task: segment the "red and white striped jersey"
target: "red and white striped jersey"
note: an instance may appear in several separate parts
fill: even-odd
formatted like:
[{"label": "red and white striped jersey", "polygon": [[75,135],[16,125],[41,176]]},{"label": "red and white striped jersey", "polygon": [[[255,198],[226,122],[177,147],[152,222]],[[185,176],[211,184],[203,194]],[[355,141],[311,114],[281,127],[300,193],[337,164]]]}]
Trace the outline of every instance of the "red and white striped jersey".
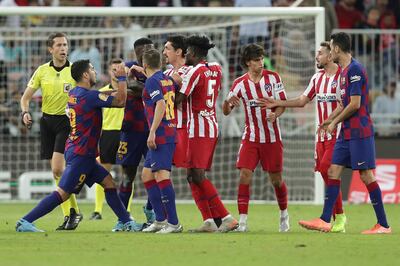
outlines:
[{"label": "red and white striped jersey", "polygon": [[[188,104],[187,100],[183,100],[181,104],[175,106],[175,115],[177,128],[186,128],[187,126],[188,119],[189,113]],[[191,69],[191,66],[182,65],[184,66],[180,67],[177,71],[173,68],[168,69],[164,71],[164,74],[171,76],[176,72],[177,73],[183,78],[186,73]]]},{"label": "red and white striped jersey", "polygon": [[245,127],[242,139],[253,142],[264,143],[273,143],[282,139],[279,126],[279,117],[272,123],[267,121],[267,113],[276,110],[262,109],[258,106],[257,99],[270,97],[276,99],[286,100],[286,95],[283,84],[280,77],[277,73],[263,69],[262,77],[258,83],[251,81],[248,72],[235,80],[230,90],[229,97],[235,95],[241,99],[243,103],[246,117],[245,122]]},{"label": "red and white striped jersey", "polygon": [[219,91],[221,87],[222,72],[221,67],[217,62],[209,63],[205,61],[202,61],[195,66],[184,76],[180,92],[184,94],[188,97],[190,115],[188,125],[189,138],[201,137],[214,138],[218,138],[218,124],[216,116],[215,106]]},{"label": "red and white striped jersey", "polygon": [[[318,126],[329,117],[329,116],[337,107],[341,98],[340,93],[340,73],[341,71],[339,67],[335,75],[331,76],[327,76],[325,70],[322,70],[313,75],[310,81],[308,86],[302,95],[307,96],[311,101],[316,97],[317,103],[317,112]],[[328,140],[332,139],[332,135],[324,134],[317,138],[317,142],[323,142],[324,140]],[[333,135],[337,135],[340,130],[340,123],[337,127],[337,131]]]}]

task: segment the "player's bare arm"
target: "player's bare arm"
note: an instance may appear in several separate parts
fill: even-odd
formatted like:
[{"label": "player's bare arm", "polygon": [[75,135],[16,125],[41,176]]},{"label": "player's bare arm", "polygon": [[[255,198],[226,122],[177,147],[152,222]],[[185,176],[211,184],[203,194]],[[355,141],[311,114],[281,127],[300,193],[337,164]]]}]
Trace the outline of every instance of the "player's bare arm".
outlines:
[{"label": "player's bare arm", "polygon": [[177,92],[175,95],[175,105],[179,105],[180,104],[185,100],[187,99],[187,96],[184,94],[180,92]]},{"label": "player's bare arm", "polygon": [[266,108],[270,109],[281,106],[284,107],[303,107],[310,102],[310,100],[307,96],[303,95],[301,95],[293,99],[287,100],[282,100],[270,98],[259,98],[257,101],[259,105],[262,109],[266,109]]},{"label": "player's bare arm", "polygon": [[344,109],[343,106],[342,102],[339,99],[338,103],[337,108],[330,114],[328,118],[319,125],[318,132],[322,130],[326,131],[326,130],[328,126],[343,110]]},{"label": "player's bare arm", "polygon": [[162,119],[164,116],[166,108],[165,100],[161,100],[157,101],[154,113],[154,117],[153,122],[150,129],[149,136],[147,142],[148,147],[151,149],[156,149],[157,147],[155,140],[156,136],[156,131],[160,124]]},{"label": "player's bare arm", "polygon": [[353,114],[360,108],[361,102],[361,96],[359,95],[352,95],[354,96],[350,96],[350,102],[336,118],[334,118],[332,122],[328,126],[326,131],[331,134],[335,129],[338,123],[339,123],[350,117]]},{"label": "player's bare arm", "polygon": [[132,65],[132,67],[130,67],[128,74],[129,72],[131,76],[133,71],[134,73],[135,71],[140,73],[146,76],[147,78],[147,76],[145,72],[143,67],[136,65]]},{"label": "player's bare arm", "polygon": [[30,87],[27,87],[24,92],[24,93],[21,98],[20,102],[21,110],[21,118],[24,125],[29,129],[31,128],[33,122],[32,119],[31,115],[29,111],[29,104],[35,92],[35,90]]},{"label": "player's bare arm", "polygon": [[114,98],[111,105],[113,107],[124,107],[126,102],[127,94],[127,89],[126,74],[125,67],[122,63],[117,66],[115,73],[115,75],[118,80],[118,86],[117,91],[114,96]]},{"label": "player's bare arm", "polygon": [[228,115],[230,114],[234,107],[236,107],[240,106],[240,99],[238,96],[234,95],[229,95],[225,101],[223,103],[223,107],[222,105],[223,110],[223,114],[227,116]]},{"label": "player's bare arm", "polygon": [[276,121],[277,118],[281,116],[284,112],[285,111],[285,107],[277,107],[274,112],[271,112],[267,113],[267,120],[272,123]]}]

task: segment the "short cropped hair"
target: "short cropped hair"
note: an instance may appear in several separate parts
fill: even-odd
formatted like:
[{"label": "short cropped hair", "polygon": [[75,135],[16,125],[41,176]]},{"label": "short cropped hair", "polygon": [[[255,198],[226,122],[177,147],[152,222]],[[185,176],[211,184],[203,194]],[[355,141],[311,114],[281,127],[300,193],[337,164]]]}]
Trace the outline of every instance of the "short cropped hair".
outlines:
[{"label": "short cropped hair", "polygon": [[142,37],[144,38],[140,38],[135,41],[133,45],[134,46],[134,50],[135,49],[140,46],[152,44],[154,43],[148,38]]},{"label": "short cropped hair", "polygon": [[89,70],[90,66],[90,61],[88,60],[79,60],[75,62],[74,62],[71,67],[71,75],[73,79],[77,82],[81,81],[83,74]]},{"label": "short cropped hair", "polygon": [[332,44],[338,46],[342,51],[346,53],[350,53],[351,49],[351,36],[344,32],[339,32],[331,35]]},{"label": "short cropped hair", "polygon": [[120,64],[124,62],[121,58],[113,58],[109,61],[109,65],[116,64]]},{"label": "short cropped hair", "polygon": [[186,41],[187,43],[187,47],[192,47],[193,50],[196,57],[203,58],[207,56],[208,52],[208,50],[216,46],[215,45],[215,44],[211,42],[209,38],[207,36],[203,35],[202,36],[198,35],[193,35],[189,37],[188,37]]},{"label": "short cropped hair", "polygon": [[324,41],[320,43],[320,46],[326,48],[329,52],[331,50],[330,45],[330,43],[326,41]]},{"label": "short cropped hair", "polygon": [[150,50],[145,51],[143,55],[143,64],[148,64],[150,68],[155,69],[157,69],[161,67],[161,54],[158,50],[154,49],[150,49]]},{"label": "short cropped hair", "polygon": [[175,50],[180,49],[182,50],[182,57],[184,57],[186,53],[187,49],[187,47],[186,38],[182,35],[172,35],[174,36],[170,36],[167,38],[167,42],[170,42],[172,46]]},{"label": "short cropped hair", "polygon": [[67,35],[65,33],[59,32],[55,32],[57,33],[53,33],[49,35],[46,44],[47,42],[47,47],[52,47],[54,43],[54,39],[60,37],[65,37],[68,41]]},{"label": "short cropped hair", "polygon": [[241,64],[243,68],[247,69],[248,67],[246,63],[252,60],[254,60],[264,56],[264,51],[263,47],[257,44],[253,43],[246,45],[243,49],[241,54],[240,63]]}]

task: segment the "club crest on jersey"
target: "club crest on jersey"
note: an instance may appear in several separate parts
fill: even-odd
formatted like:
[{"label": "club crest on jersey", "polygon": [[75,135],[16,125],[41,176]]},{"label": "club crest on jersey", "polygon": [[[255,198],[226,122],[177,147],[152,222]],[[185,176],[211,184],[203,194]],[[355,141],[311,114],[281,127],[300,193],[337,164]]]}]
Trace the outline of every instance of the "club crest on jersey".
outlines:
[{"label": "club crest on jersey", "polygon": [[72,84],[68,83],[64,83],[63,86],[63,90],[66,94],[67,93],[72,89]]},{"label": "club crest on jersey", "polygon": [[103,93],[99,93],[98,95],[99,99],[103,101],[107,101],[107,100],[109,97],[109,95]]},{"label": "club crest on jersey", "polygon": [[266,84],[265,83],[264,88],[268,93],[271,93],[272,89],[272,88],[271,84]]},{"label": "club crest on jersey", "polygon": [[337,87],[337,82],[335,81],[334,80],[331,84],[331,88],[334,89]]},{"label": "club crest on jersey", "polygon": [[344,86],[346,85],[346,78],[345,77],[341,77],[341,85]]}]

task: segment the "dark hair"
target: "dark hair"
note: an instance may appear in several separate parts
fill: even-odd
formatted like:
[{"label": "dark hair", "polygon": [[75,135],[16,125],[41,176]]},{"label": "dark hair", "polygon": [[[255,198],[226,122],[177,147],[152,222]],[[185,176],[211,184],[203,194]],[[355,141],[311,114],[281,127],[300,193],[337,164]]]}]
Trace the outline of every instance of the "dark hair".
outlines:
[{"label": "dark hair", "polygon": [[342,51],[346,53],[350,53],[351,49],[351,40],[350,35],[344,32],[339,32],[331,35],[332,44],[338,46]]},{"label": "dark hair", "polygon": [[182,50],[182,57],[184,57],[186,53],[187,47],[186,38],[182,35],[172,35],[174,36],[170,36],[167,38],[167,42],[170,42],[172,46],[175,50],[180,49]]},{"label": "dark hair", "polygon": [[90,67],[90,61],[88,60],[79,60],[75,62],[74,62],[71,67],[71,75],[73,79],[77,82],[81,81],[81,79],[83,75],[83,73],[88,71]]},{"label": "dark hair", "polygon": [[113,58],[109,61],[109,65],[116,64],[124,63],[122,62],[124,61],[120,58]]},{"label": "dark hair", "polygon": [[215,44],[211,42],[209,38],[207,36],[203,35],[202,36],[196,35],[192,35],[186,39],[187,47],[192,47],[193,50],[196,57],[203,58],[207,57],[208,51],[208,50],[216,46],[215,45]]},{"label": "dark hair", "polygon": [[253,43],[246,45],[242,50],[240,61],[240,65],[241,64],[243,68],[247,69],[248,67],[246,63],[252,60],[254,60],[259,58],[262,56],[264,56],[264,51],[263,47],[257,44]]},{"label": "dark hair", "polygon": [[57,33],[53,33],[48,36],[47,43],[47,47],[52,47],[54,43],[54,39],[57,38],[61,37],[65,37],[67,40],[68,42],[67,35],[65,33],[59,32],[55,32]]},{"label": "dark hair", "polygon": [[142,37],[144,38],[140,38],[135,41],[133,45],[134,47],[135,50],[138,46],[140,46],[148,44],[153,44],[153,42],[148,38]]},{"label": "dark hair", "polygon": [[150,50],[145,51],[142,58],[143,62],[143,64],[148,64],[150,68],[155,69],[157,69],[161,67],[161,54],[158,50],[154,49],[150,49]]},{"label": "dark hair", "polygon": [[326,41],[324,41],[320,43],[320,46],[326,48],[329,52],[331,50],[330,45],[330,43]]}]

